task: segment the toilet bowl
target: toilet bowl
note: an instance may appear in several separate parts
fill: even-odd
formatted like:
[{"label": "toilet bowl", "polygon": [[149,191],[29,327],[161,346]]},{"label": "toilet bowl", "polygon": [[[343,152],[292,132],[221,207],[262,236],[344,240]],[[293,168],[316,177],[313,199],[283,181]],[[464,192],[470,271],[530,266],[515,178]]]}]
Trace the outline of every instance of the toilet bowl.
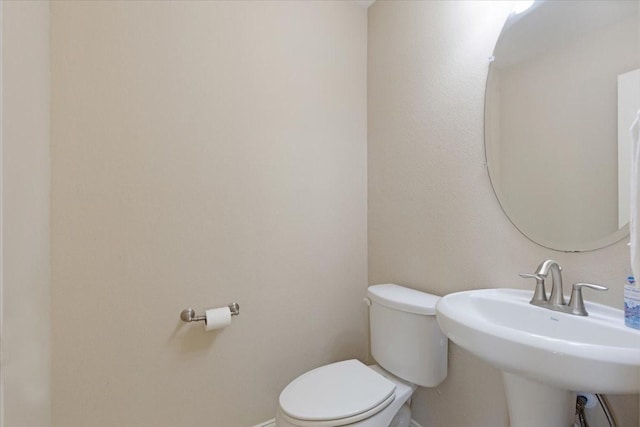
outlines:
[{"label": "toilet bowl", "polygon": [[299,376],[286,386],[280,395],[275,427],[337,427],[341,426],[358,427],[406,427],[410,416],[407,403],[417,386],[435,387],[446,378],[448,341],[435,321],[435,306],[439,297],[396,285],[387,284],[369,287],[365,300],[370,308],[371,352],[378,365],[368,366],[355,359],[338,362],[316,368]]},{"label": "toilet bowl", "polygon": [[416,386],[394,376],[377,365],[367,366],[357,360],[348,360],[324,366],[308,372],[299,377],[287,386],[280,395],[280,403],[276,421],[276,427],[334,427],[346,425],[356,427],[388,427],[394,417],[411,396]]}]

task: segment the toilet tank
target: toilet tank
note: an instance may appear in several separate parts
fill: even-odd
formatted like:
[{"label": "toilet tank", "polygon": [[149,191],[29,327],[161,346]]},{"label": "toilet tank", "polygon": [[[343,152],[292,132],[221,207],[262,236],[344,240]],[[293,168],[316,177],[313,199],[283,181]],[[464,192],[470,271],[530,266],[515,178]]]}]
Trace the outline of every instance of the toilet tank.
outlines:
[{"label": "toilet tank", "polygon": [[441,330],[436,320],[435,307],[440,297],[393,284],[369,286],[367,294],[367,303],[369,304],[371,353],[378,364],[391,373],[414,384],[426,387],[435,387],[445,379],[447,372],[448,340]]}]

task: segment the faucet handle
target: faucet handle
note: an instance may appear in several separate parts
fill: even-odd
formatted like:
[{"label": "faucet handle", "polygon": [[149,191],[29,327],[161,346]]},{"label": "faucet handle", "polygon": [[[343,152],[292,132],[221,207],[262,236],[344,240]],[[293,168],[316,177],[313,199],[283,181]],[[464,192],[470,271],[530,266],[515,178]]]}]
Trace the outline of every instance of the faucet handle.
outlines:
[{"label": "faucet handle", "polygon": [[588,288],[600,291],[604,291],[608,290],[608,287],[600,285],[587,283],[577,283],[573,285],[570,300],[568,306],[567,311],[572,314],[584,316],[588,316],[584,303],[582,292],[582,288]]},{"label": "faucet handle", "polygon": [[573,289],[578,290],[582,289],[581,288],[585,287],[600,291],[604,291],[608,290],[608,287],[602,285],[586,283],[576,283],[573,285]]},{"label": "faucet handle", "polygon": [[519,276],[523,278],[531,278],[536,279],[536,287],[532,298],[529,304],[537,305],[541,305],[547,302],[547,298],[544,280],[546,278],[537,274],[524,273],[520,273]]}]

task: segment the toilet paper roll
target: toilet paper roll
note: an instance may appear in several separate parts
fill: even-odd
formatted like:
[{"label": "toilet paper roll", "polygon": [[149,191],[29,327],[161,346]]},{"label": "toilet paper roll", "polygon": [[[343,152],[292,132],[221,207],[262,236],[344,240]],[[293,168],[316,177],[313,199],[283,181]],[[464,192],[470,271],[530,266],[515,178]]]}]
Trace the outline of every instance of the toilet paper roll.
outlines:
[{"label": "toilet paper roll", "polygon": [[231,313],[229,307],[225,307],[223,308],[218,308],[206,310],[205,315],[205,322],[204,329],[207,331],[223,328],[231,324]]}]

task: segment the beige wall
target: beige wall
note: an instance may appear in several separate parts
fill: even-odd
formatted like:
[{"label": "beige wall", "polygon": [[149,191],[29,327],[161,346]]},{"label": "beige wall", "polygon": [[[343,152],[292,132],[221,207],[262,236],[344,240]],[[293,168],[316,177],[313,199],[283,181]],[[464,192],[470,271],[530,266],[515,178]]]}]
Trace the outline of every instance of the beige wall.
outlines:
[{"label": "beige wall", "polygon": [[[483,102],[488,60],[509,8],[509,2],[400,2],[379,0],[369,8],[368,90],[369,283],[395,282],[441,295],[466,289],[497,287],[531,288],[532,284],[518,278],[518,272],[531,272],[545,258],[555,258],[563,265],[565,282],[570,283],[582,280],[610,285],[611,289],[601,295],[589,294],[589,299],[620,307],[628,254],[625,241],[590,253],[559,253],[533,244],[515,229],[501,210],[492,190],[484,163],[483,132]],[[499,427],[507,425],[506,401],[499,372],[452,344],[448,379],[436,390],[420,389],[413,404],[415,420],[424,426],[457,426]],[[612,399],[621,425],[638,425],[637,399],[633,396]]]},{"label": "beige wall", "polygon": [[[171,426],[186,425],[246,427],[274,416],[279,392],[295,376],[318,365],[350,357],[367,357],[367,317],[362,299],[367,285],[366,209],[366,8],[343,2],[81,2],[52,2],[52,244],[53,426]],[[204,308],[225,305],[234,300],[241,305],[241,313],[226,330],[204,333],[201,324],[186,325],[178,320],[179,311],[191,306],[201,313]]]},{"label": "beige wall", "polygon": [[50,427],[50,370],[49,209],[50,163],[49,142],[50,117],[49,110],[50,79],[49,74],[49,4],[45,2],[1,2],[2,28],[2,118],[2,307],[2,372],[3,392],[0,424],[5,427],[27,426],[34,427]]}]

